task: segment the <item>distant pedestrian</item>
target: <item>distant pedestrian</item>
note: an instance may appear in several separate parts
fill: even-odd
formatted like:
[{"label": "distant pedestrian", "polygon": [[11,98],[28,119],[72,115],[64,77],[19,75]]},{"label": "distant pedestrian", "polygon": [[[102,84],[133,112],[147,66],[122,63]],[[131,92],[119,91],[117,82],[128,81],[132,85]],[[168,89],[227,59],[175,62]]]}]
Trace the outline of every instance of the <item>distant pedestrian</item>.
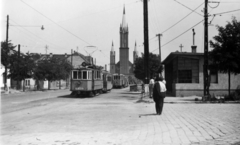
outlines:
[{"label": "distant pedestrian", "polygon": [[145,91],[145,86],[143,82],[141,86],[142,86],[141,94],[142,92],[142,97],[144,97]]},{"label": "distant pedestrian", "polygon": [[153,90],[154,83],[154,79],[150,79],[149,84],[149,97],[152,98]]},{"label": "distant pedestrian", "polygon": [[166,97],[166,85],[165,87],[166,82],[161,75],[160,77],[158,77],[156,78],[153,90],[153,98],[155,103],[156,113],[159,115],[161,115],[163,107],[164,101],[165,95]]}]

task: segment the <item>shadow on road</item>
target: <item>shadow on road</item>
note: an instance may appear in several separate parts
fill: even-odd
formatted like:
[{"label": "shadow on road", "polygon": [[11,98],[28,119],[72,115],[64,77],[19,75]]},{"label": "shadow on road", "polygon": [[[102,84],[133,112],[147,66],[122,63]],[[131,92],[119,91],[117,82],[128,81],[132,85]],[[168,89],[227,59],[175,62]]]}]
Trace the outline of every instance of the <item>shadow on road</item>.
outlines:
[{"label": "shadow on road", "polygon": [[156,113],[153,113],[149,114],[139,114],[139,117],[141,117],[144,116],[142,117],[147,116],[145,117],[149,116],[153,116],[158,115]]},{"label": "shadow on road", "polygon": [[124,98],[128,100],[135,100],[139,98],[136,96],[121,96],[119,97]]},{"label": "shadow on road", "polygon": [[56,98],[70,98],[81,99],[90,98],[94,98],[92,97],[87,96],[73,95],[62,95],[64,96],[59,96]]},{"label": "shadow on road", "polygon": [[153,101],[140,99],[135,102],[136,103],[154,103],[152,102]]},{"label": "shadow on road", "polygon": [[125,94],[138,95],[142,93],[139,92],[124,92],[120,94]]}]

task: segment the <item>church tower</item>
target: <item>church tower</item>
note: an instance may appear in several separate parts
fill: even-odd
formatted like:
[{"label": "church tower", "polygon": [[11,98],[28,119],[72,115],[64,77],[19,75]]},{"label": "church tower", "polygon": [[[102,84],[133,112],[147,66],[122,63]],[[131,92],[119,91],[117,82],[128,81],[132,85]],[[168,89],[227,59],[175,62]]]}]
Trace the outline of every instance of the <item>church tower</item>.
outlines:
[{"label": "church tower", "polygon": [[133,64],[136,62],[134,61],[138,58],[137,45],[135,41],[135,45],[133,53]]},{"label": "church tower", "polygon": [[129,74],[129,56],[128,39],[128,26],[126,22],[125,13],[125,6],[123,12],[122,24],[120,24],[120,49],[119,47],[120,51],[120,71],[119,73],[127,75]]},{"label": "church tower", "polygon": [[110,53],[110,73],[113,74],[115,73],[115,54],[113,42],[112,43],[112,47]]}]

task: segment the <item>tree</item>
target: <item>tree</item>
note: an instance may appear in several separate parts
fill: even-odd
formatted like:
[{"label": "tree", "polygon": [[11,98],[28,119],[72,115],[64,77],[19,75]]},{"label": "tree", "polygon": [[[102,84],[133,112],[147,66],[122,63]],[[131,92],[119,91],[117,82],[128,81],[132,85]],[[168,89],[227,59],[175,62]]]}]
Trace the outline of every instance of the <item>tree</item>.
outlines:
[{"label": "tree", "polygon": [[48,85],[48,89],[50,89],[50,83],[53,81],[69,78],[69,74],[72,68],[71,64],[65,59],[61,59],[53,57],[47,57],[44,59],[40,60],[37,62],[37,66],[35,70],[34,71],[34,79],[39,80],[48,80],[49,84]]},{"label": "tree", "polygon": [[230,75],[231,73],[235,74],[235,75],[240,73],[240,26],[240,22],[235,19],[237,18],[233,17],[231,22],[228,22],[226,26],[225,27],[217,26],[217,30],[220,31],[218,35],[213,37],[214,41],[210,41],[210,45],[213,49],[213,50],[209,52],[210,65],[210,69],[214,69],[220,72],[224,73],[228,73],[228,85],[229,83],[228,89],[228,93],[230,96]]},{"label": "tree", "polygon": [[[10,63],[10,74],[7,76],[13,79],[19,81],[17,82],[24,80],[24,83],[26,78],[31,78],[32,76],[33,69],[35,68],[35,64],[33,59],[31,55],[29,54],[21,54],[18,58],[18,54],[16,53],[15,53],[11,56],[12,60]],[[19,84],[16,85],[19,87]],[[24,86],[23,87],[24,89]]]},{"label": "tree", "polygon": [[14,50],[16,46],[15,47],[12,43],[8,42],[8,43],[4,41],[5,42],[1,42],[1,60],[2,66],[3,64],[5,68],[4,77],[5,75],[4,80],[4,87],[6,90],[7,84],[7,70],[10,65],[11,60],[12,62],[12,58],[11,56],[17,52]]},{"label": "tree", "polygon": [[[149,77],[152,78],[158,74],[158,73],[162,73],[163,69],[163,67],[160,63],[159,60],[159,56],[152,53],[150,53],[149,56]],[[144,83],[145,77],[145,70],[143,65],[144,63],[144,55],[141,56],[143,57],[138,57],[135,62],[134,65],[135,66],[134,69],[134,73],[135,77],[143,81]]]}]

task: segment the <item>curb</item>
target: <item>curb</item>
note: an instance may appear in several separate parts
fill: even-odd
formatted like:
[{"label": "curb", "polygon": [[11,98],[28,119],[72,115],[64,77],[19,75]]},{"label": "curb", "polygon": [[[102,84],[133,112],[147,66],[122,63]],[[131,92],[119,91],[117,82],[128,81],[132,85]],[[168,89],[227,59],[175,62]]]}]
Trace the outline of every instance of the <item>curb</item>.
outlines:
[{"label": "curb", "polygon": [[[224,103],[216,102],[206,101],[208,102],[198,101],[164,101],[164,103],[171,104],[240,104],[240,101],[225,101]],[[145,98],[140,98],[140,99],[135,102],[138,103],[154,103],[154,101],[150,99],[147,98],[143,99]]]},{"label": "curb", "polygon": [[15,95],[27,94],[36,93],[36,94],[41,93],[51,92],[56,91],[66,90],[69,88],[65,89],[61,89],[51,90],[37,91],[24,91],[26,92],[20,91],[16,91],[15,89],[16,92],[9,93],[3,92],[1,92],[1,94],[2,96]]}]

